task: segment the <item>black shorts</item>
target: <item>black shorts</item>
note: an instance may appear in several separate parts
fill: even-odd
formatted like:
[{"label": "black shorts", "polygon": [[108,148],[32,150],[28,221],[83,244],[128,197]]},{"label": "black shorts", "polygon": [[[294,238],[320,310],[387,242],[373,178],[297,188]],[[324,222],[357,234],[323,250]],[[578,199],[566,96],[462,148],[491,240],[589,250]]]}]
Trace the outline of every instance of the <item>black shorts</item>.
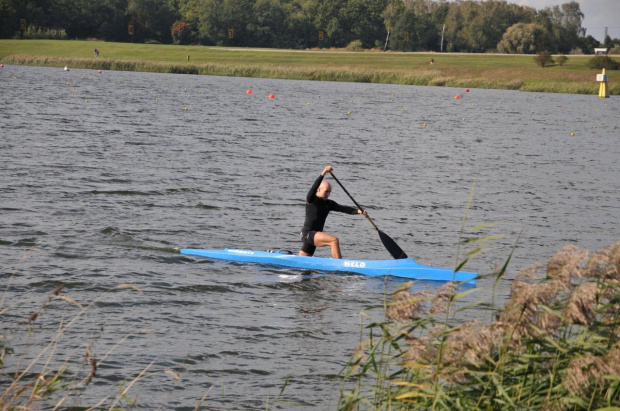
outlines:
[{"label": "black shorts", "polygon": [[314,237],[317,231],[307,231],[305,230],[300,233],[300,239],[302,242],[301,252],[302,251],[311,256],[313,256],[317,246],[314,245]]}]

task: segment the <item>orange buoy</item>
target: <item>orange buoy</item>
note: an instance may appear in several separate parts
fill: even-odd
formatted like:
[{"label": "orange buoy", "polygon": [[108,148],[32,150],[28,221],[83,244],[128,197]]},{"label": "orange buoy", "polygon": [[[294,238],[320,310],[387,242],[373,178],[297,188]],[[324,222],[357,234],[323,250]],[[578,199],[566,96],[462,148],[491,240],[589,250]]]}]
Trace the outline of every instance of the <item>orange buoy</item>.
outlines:
[{"label": "orange buoy", "polygon": [[248,89],[247,91],[246,89],[246,94],[251,94],[254,92],[250,89]]},{"label": "orange buoy", "polygon": [[275,95],[273,94],[269,94],[269,99],[274,99],[275,97]]},{"label": "orange buoy", "polygon": [[454,99],[458,99],[456,100],[460,99],[460,94],[459,96],[458,94],[454,96]]}]

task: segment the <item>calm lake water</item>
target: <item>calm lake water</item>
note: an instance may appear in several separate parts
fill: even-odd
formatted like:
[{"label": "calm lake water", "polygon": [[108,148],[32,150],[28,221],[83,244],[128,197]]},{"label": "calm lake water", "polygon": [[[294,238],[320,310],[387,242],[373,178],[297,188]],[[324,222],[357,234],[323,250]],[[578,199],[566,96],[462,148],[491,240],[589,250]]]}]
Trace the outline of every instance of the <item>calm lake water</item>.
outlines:
[{"label": "calm lake water", "polygon": [[[455,265],[460,226],[474,181],[476,187],[466,226],[492,223],[496,226],[466,236],[505,234],[466,268],[486,275],[503,263],[520,233],[509,271],[497,290],[496,301],[503,302],[517,270],[546,260],[567,243],[594,251],[620,239],[620,98],[485,90],[215,77],[6,66],[0,70],[0,271],[2,282],[0,328],[4,344],[16,349],[3,370],[14,370],[18,361],[36,356],[55,335],[60,322],[72,320],[79,310],[68,301],[47,300],[56,287],[66,285],[61,293],[85,306],[95,302],[63,335],[51,358],[52,369],[68,358],[70,375],[84,378],[90,370],[84,363],[86,346],[99,361],[111,350],[88,389],[69,398],[67,405],[88,406],[107,396],[115,396],[119,386],[147,368],[146,375],[127,393],[144,408],[191,410],[206,392],[205,409],[334,409],[337,403],[340,372],[360,338],[360,311],[382,316],[380,310],[367,308],[382,303],[385,294],[404,281],[240,265],[179,256],[177,248],[297,248],[307,190],[326,164],[332,164],[336,175],[379,226],[419,263],[448,267]],[[333,213],[325,229],[339,235],[345,257],[390,258],[372,227],[363,218]],[[490,300],[493,279],[480,279],[474,299]],[[346,205],[352,203],[336,184],[331,198]],[[31,334],[23,322],[41,309]],[[106,290],[128,283],[142,290]],[[417,285],[434,291],[440,282]],[[486,318],[483,309],[466,315]],[[177,372],[181,380],[176,382],[165,370]],[[323,248],[316,255],[330,255]]]}]

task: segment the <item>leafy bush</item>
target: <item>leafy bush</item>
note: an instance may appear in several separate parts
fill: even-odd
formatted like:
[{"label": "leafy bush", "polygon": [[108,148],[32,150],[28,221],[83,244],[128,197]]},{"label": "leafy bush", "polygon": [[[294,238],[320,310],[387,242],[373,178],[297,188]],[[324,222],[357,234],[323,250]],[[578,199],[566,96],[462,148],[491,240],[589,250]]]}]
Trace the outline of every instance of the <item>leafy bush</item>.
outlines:
[{"label": "leafy bush", "polygon": [[186,45],[190,43],[191,39],[191,35],[190,26],[186,22],[177,20],[172,25],[171,29],[171,33],[173,40],[174,44],[179,44]]},{"label": "leafy bush", "polygon": [[547,65],[554,64],[555,62],[550,52],[546,51],[542,51],[544,52],[540,52],[533,58],[536,64],[540,67],[544,67]]},{"label": "leafy bush", "polygon": [[347,45],[346,50],[349,51],[362,51],[363,49],[361,40],[353,40]]},{"label": "leafy bush", "polygon": [[620,45],[615,45],[614,47],[609,50],[608,54],[616,55],[620,55]]},{"label": "leafy bush", "polygon": [[588,60],[588,67],[591,69],[599,69],[614,70],[618,70],[620,65],[617,61],[614,60],[610,57],[606,55],[598,55]]},{"label": "leafy bush", "polygon": [[563,66],[566,61],[568,61],[568,57],[564,56],[566,55],[561,55],[556,58],[556,61],[559,66]]}]

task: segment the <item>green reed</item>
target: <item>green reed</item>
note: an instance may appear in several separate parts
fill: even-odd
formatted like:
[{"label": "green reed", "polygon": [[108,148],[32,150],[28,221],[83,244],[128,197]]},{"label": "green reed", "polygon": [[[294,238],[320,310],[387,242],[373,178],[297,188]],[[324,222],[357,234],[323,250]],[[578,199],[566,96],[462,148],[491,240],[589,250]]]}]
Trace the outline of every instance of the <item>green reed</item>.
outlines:
[{"label": "green reed", "polygon": [[[339,410],[515,410],[620,410],[620,241],[592,254],[573,246],[565,246],[545,265],[536,265],[518,273],[513,282],[509,299],[501,309],[491,306],[493,318],[485,323],[478,320],[460,320],[468,311],[484,302],[465,303],[465,298],[478,290],[451,281],[434,293],[415,289],[415,283],[407,283],[388,293],[384,305],[384,318],[376,318],[362,312],[360,342],[343,371],[339,403]],[[480,232],[491,224],[466,228],[467,214],[463,220],[457,260],[457,270],[483,251],[498,236],[488,235],[466,238],[466,231]],[[506,272],[512,252],[504,264],[486,277],[494,278],[493,297],[499,281]]]}]

